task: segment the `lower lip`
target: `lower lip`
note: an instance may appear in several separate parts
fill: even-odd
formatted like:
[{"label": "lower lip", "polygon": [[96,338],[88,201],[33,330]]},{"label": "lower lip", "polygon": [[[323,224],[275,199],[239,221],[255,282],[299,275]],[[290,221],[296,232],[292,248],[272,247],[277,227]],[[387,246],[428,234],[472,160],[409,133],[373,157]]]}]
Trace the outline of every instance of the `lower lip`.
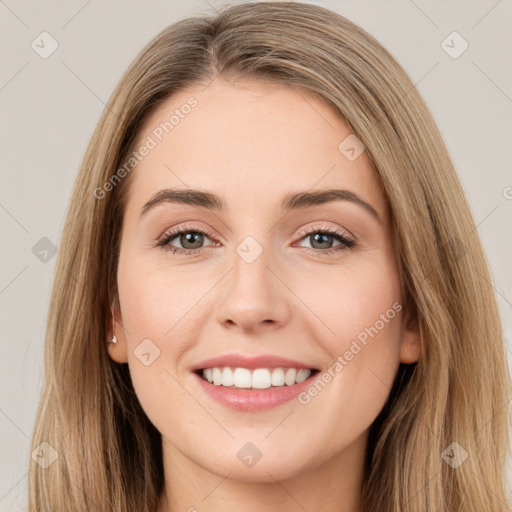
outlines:
[{"label": "lower lip", "polygon": [[212,398],[223,405],[241,411],[264,411],[278,406],[295,398],[308,387],[315,378],[317,374],[311,374],[305,381],[290,386],[286,385],[279,387],[273,387],[260,390],[227,388],[223,386],[217,386],[208,382],[195,372],[194,374],[195,378],[199,379],[199,383],[207,394]]}]

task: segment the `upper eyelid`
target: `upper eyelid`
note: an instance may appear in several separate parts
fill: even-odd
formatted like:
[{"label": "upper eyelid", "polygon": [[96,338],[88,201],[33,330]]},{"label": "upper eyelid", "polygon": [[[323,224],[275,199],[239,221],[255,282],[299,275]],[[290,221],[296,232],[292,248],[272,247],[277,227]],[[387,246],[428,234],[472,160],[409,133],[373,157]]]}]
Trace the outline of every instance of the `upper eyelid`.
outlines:
[{"label": "upper eyelid", "polygon": [[323,230],[327,232],[332,232],[337,231],[351,239],[355,241],[356,237],[344,227],[334,227],[319,223],[314,224],[307,227],[299,229],[298,234],[308,234],[314,232],[321,231]]},{"label": "upper eyelid", "polygon": [[[329,233],[333,236],[337,236],[342,235],[354,242],[357,240],[349,231],[344,228],[338,227],[334,227],[319,223],[318,222],[305,228],[299,229],[297,233],[299,240],[313,233],[325,231]],[[216,240],[216,238],[212,231],[206,228],[185,224],[185,225],[170,229],[165,231],[158,239],[160,241],[167,239],[171,240],[183,233],[196,231],[205,235],[212,239]]]}]

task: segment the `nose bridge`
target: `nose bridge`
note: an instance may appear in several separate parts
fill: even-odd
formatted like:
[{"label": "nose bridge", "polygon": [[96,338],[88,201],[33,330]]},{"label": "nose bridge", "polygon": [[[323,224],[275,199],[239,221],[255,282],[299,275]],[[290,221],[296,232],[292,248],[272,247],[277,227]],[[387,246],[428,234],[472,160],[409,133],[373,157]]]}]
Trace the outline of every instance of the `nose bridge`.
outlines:
[{"label": "nose bridge", "polygon": [[258,210],[258,205],[250,201],[244,205],[240,204],[238,210],[240,213],[234,224],[234,232],[231,233],[233,237],[235,254],[233,256],[234,274],[245,279],[249,278],[256,273],[264,279],[269,270],[265,267],[272,264],[273,256],[271,253],[271,237],[273,233],[268,228],[269,220],[263,217]]},{"label": "nose bridge", "polygon": [[255,236],[251,235],[246,236],[236,247],[233,259],[233,272],[231,277],[232,283],[232,292],[237,294],[241,304],[246,300],[250,300],[255,304],[259,301],[264,299],[267,304],[270,299],[272,284],[268,281],[271,274],[268,268],[272,260],[268,245],[268,240],[260,234],[256,235],[260,241],[257,240]]},{"label": "nose bridge", "polygon": [[275,259],[271,249],[270,237],[265,235],[264,230],[258,230],[257,234],[246,236],[236,245],[232,260],[232,270],[227,277],[228,283],[224,291],[222,303],[219,307],[219,320],[223,323],[227,322],[236,324],[245,329],[251,329],[263,323],[281,324],[286,321],[289,313],[285,291],[279,281],[269,267],[275,266]]}]

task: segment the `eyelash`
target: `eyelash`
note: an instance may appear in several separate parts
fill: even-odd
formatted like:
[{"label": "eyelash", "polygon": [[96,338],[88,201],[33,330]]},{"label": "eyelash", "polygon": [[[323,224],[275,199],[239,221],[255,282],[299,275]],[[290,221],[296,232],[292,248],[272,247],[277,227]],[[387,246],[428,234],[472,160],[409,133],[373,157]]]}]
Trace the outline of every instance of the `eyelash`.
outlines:
[{"label": "eyelash", "polygon": [[[313,226],[306,230],[302,230],[298,233],[301,235],[300,241],[308,236],[319,233],[333,236],[341,242],[341,245],[334,248],[324,250],[305,247],[303,248],[312,254],[326,256],[335,253],[347,250],[351,250],[356,247],[356,243],[351,239],[347,237],[345,233],[337,229],[324,226]],[[170,241],[182,234],[189,233],[195,233],[205,235],[214,240],[212,233],[207,230],[198,229],[193,226],[186,225],[179,229],[166,232],[158,241],[157,246],[166,252],[183,255],[190,256],[199,252],[205,248],[193,249],[186,249],[169,246]]]}]

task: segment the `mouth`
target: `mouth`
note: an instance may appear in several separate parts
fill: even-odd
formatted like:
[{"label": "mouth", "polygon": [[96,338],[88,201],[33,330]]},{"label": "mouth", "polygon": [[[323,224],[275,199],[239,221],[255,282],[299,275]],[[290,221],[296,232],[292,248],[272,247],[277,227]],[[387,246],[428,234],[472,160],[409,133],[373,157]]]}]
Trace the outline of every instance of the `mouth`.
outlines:
[{"label": "mouth", "polygon": [[212,400],[224,407],[237,411],[258,413],[278,406],[295,399],[308,388],[319,373],[319,369],[313,369],[285,367],[248,369],[243,367],[209,367],[195,370],[192,372],[201,391]]},{"label": "mouth", "polygon": [[272,354],[253,355],[249,356],[242,354],[227,354],[204,360],[190,369],[199,391],[217,403],[227,408],[248,412],[260,412],[278,406],[295,398],[310,386],[320,370],[305,362]]},{"label": "mouth", "polygon": [[223,367],[213,367],[198,369],[193,372],[201,378],[201,379],[216,387],[220,387],[232,390],[248,390],[257,391],[289,387],[302,383],[312,378],[319,373],[319,369],[311,368],[278,367],[272,368],[257,368],[251,369],[243,367],[235,367],[225,366]]}]

